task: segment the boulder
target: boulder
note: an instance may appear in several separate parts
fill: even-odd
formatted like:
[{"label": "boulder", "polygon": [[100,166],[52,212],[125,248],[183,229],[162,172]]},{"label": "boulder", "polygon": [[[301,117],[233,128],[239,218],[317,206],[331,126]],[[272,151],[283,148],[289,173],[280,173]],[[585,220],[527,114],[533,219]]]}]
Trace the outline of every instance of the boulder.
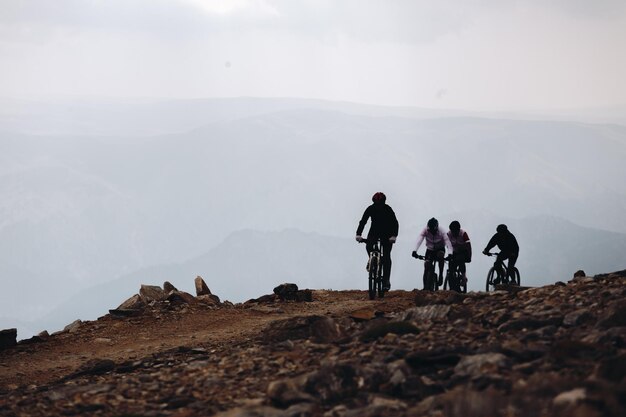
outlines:
[{"label": "boulder", "polygon": [[296,300],[296,295],[298,291],[298,285],[291,283],[285,283],[280,285],[279,285],[273,289],[274,294],[278,296],[280,300],[284,301],[285,300]]},{"label": "boulder", "polygon": [[142,298],[139,294],[136,294],[131,297],[118,306],[117,310],[136,310],[143,309],[146,305]]},{"label": "boulder", "polygon": [[12,328],[10,329],[0,330],[0,349],[8,348],[17,345],[17,328]]},{"label": "boulder", "polygon": [[205,304],[212,305],[219,305],[220,303],[220,298],[217,296],[213,294],[208,294],[204,295],[201,295],[197,297],[196,296],[196,300]]},{"label": "boulder", "polygon": [[585,309],[580,309],[569,313],[564,316],[563,321],[563,325],[568,327],[580,325],[581,324],[592,319],[593,315],[589,311]]},{"label": "boulder", "polygon": [[407,334],[418,334],[419,330],[413,323],[405,321],[390,321],[392,322],[374,323],[366,328],[364,332],[360,335],[360,339],[366,342],[375,340],[390,334],[402,335]]},{"label": "boulder", "polygon": [[301,316],[273,322],[271,322],[263,333],[263,340],[267,343],[278,343],[287,340],[297,340],[310,338],[317,343],[330,343],[341,339],[344,335],[342,330],[338,324],[331,318],[324,316]]},{"label": "boulder", "polygon": [[174,305],[187,304],[193,304],[199,301],[192,295],[183,291],[173,290],[167,294],[167,299],[170,303]]},{"label": "boulder", "polygon": [[82,326],[83,322],[79,319],[78,319],[64,327],[63,331],[68,331],[66,332],[72,333],[76,332]]},{"label": "boulder", "polygon": [[573,278],[586,277],[586,274],[583,270],[579,270],[574,273]]},{"label": "boulder", "polygon": [[149,285],[143,285],[142,283],[139,293],[143,302],[147,304],[153,301],[162,301],[166,299],[167,295],[165,291],[161,287],[157,286]]},{"label": "boulder", "polygon": [[611,308],[605,318],[598,323],[598,326],[602,328],[618,327],[622,327],[626,326],[626,301],[622,301],[616,305]]},{"label": "boulder", "polygon": [[195,283],[196,295],[198,296],[207,295],[211,295],[211,291],[209,289],[207,285],[201,276],[197,276],[194,281]]},{"label": "boulder", "polygon": [[313,301],[312,292],[309,288],[304,290],[298,290],[295,301],[302,302],[311,302]]},{"label": "boulder", "polygon": [[165,281],[163,285],[163,288],[166,293],[169,293],[173,291],[178,291],[178,289],[168,281]]}]

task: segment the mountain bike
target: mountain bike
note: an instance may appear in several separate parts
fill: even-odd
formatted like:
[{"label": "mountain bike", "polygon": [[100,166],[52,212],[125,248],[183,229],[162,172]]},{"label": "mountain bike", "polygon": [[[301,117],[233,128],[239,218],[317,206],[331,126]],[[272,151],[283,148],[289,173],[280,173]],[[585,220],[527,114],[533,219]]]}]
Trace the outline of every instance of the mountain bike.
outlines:
[{"label": "mountain bike", "polygon": [[[383,289],[383,260],[382,249],[380,239],[376,239],[372,248],[369,254],[369,258],[367,266],[368,273],[368,281],[369,285],[368,287],[369,299],[371,300],[375,299],[377,293],[379,298],[383,298],[385,292]],[[367,242],[367,240],[363,240],[363,242]]]},{"label": "mountain bike", "polygon": [[[499,261],[496,257],[493,267],[489,271],[487,276],[486,285],[486,290],[487,292],[495,290],[495,285],[500,284],[520,285],[520,274],[517,268],[513,266],[512,275],[512,279],[513,280],[509,281],[509,270],[503,261]],[[496,256],[500,253],[487,253],[487,256]]]},{"label": "mountain bike", "polygon": [[424,290],[433,291],[438,291],[438,277],[435,271],[435,259],[421,255],[417,255],[416,258],[425,261],[424,268],[424,274],[423,278]]},{"label": "mountain bike", "polygon": [[459,262],[453,262],[453,255],[449,255],[445,260],[448,264],[448,269],[446,273],[443,285],[443,289],[446,290],[448,289],[462,293],[467,293],[467,281],[460,270]]}]

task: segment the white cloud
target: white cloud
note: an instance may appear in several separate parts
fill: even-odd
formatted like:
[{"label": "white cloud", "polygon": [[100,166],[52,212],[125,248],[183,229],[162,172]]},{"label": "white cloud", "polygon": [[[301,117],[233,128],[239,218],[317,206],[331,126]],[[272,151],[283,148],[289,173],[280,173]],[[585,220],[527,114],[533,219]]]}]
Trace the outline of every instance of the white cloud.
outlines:
[{"label": "white cloud", "polygon": [[278,10],[263,0],[182,0],[183,3],[187,3],[200,9],[210,14],[213,14],[225,16],[243,12],[253,14],[259,16],[276,16],[279,14]]}]

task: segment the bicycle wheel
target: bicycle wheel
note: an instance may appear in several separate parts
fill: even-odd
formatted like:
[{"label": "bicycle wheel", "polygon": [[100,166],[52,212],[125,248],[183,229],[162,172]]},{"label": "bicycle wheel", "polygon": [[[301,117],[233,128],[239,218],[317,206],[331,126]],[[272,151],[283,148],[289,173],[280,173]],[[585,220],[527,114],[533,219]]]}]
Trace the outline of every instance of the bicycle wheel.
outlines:
[{"label": "bicycle wheel", "polygon": [[458,290],[461,293],[467,293],[467,281],[463,279],[463,274],[461,274],[460,272],[457,274]]},{"label": "bicycle wheel", "polygon": [[448,270],[445,276],[443,284],[443,290],[447,290],[449,285],[450,289],[451,291],[452,289],[452,285],[449,279],[450,275],[451,275],[450,270]]},{"label": "bicycle wheel", "polygon": [[519,286],[520,286],[520,274],[517,268],[514,267],[513,270],[513,278],[514,282],[512,284]]},{"label": "bicycle wheel", "polygon": [[375,299],[376,295],[377,276],[378,268],[377,259],[373,256],[370,260],[369,280],[369,299],[371,300]]},{"label": "bicycle wheel", "polygon": [[487,292],[495,290],[495,286],[494,282],[495,280],[498,276],[498,270],[494,267],[492,267],[489,271],[487,277],[486,286],[486,290]]}]

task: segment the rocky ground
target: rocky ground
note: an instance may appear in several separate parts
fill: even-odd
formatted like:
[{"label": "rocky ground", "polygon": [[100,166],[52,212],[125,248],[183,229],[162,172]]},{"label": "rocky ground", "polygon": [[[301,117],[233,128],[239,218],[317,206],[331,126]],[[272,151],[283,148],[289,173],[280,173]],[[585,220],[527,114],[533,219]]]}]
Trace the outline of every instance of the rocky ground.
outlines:
[{"label": "rocky ground", "polygon": [[195,301],[182,296],[145,304],[142,308],[109,314],[96,321],[82,323],[44,340],[37,339],[0,351],[0,416],[92,415],[97,416],[255,416],[288,417],[320,416],[337,417],[362,416],[548,416],[626,416],[626,271],[594,277],[577,277],[575,281],[538,288],[502,287],[499,292],[466,294],[392,291],[384,300],[369,301],[364,291],[313,291],[290,302],[273,295],[239,305]]}]

